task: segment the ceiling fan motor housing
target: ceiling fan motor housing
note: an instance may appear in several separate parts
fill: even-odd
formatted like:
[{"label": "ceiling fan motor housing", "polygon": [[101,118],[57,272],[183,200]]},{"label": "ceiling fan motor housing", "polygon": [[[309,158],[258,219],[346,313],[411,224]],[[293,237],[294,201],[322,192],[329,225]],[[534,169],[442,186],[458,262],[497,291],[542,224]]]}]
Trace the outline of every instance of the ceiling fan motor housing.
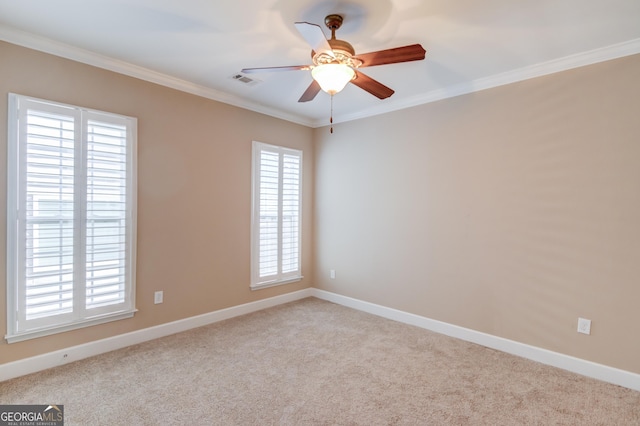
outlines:
[{"label": "ceiling fan motor housing", "polygon": [[355,51],[352,45],[349,43],[343,40],[335,39],[336,38],[328,40],[329,44],[334,52],[337,51],[347,54],[351,56],[355,55]]},{"label": "ceiling fan motor housing", "polygon": [[314,64],[317,65],[335,63],[344,64],[353,68],[359,67],[362,63],[362,62],[354,58],[355,54],[355,50],[351,44],[343,40],[336,39],[335,35],[335,31],[341,27],[343,20],[342,16],[335,14],[326,16],[325,21],[325,25],[331,30],[332,34],[331,39],[327,40],[333,52],[333,56],[325,53],[318,54],[313,50],[311,54]]}]

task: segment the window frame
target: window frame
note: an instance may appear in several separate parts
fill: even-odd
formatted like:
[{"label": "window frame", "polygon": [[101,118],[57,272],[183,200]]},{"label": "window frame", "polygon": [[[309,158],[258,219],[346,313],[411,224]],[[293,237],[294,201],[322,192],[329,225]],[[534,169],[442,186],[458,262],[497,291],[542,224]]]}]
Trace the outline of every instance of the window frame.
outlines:
[{"label": "window frame", "polygon": [[[302,269],[302,231],[303,169],[303,151],[296,149],[254,141],[252,141],[252,209],[251,232],[251,279],[250,288],[254,290],[296,282],[303,280]],[[279,204],[278,209],[278,236],[277,273],[266,277],[260,278],[260,204],[261,152],[268,152],[277,154],[279,159],[279,173],[280,177],[278,187]],[[285,155],[294,156],[298,158],[299,171],[298,176],[297,246],[297,270],[289,272],[282,273],[282,242],[284,233],[282,227],[282,200],[283,182],[282,178],[283,166],[283,159]]]},{"label": "window frame", "polygon": [[[132,317],[135,313],[137,214],[137,118],[26,96],[9,93],[8,102],[7,189],[7,327],[6,342],[12,343]],[[74,172],[74,203],[87,204],[87,180],[78,181],[76,173],[86,176],[88,168],[84,155],[86,149],[89,121],[101,124],[122,125],[126,128],[126,191],[124,260],[125,264],[123,302],[106,306],[87,309],[85,305],[87,296],[86,276],[77,273],[74,265],[73,290],[73,313],[52,315],[36,319],[26,319],[26,283],[24,279],[24,271],[19,268],[25,265],[20,250],[25,250],[27,224],[18,224],[21,217],[20,209],[26,190],[25,173],[19,169],[26,164],[25,154],[26,146],[26,116],[29,109],[51,114],[56,112],[74,119],[74,171],[79,165],[81,171]],[[73,265],[86,263],[84,256],[74,255],[86,250],[87,215],[84,211],[82,216],[73,218],[73,246],[81,245],[79,249],[74,248]]]}]

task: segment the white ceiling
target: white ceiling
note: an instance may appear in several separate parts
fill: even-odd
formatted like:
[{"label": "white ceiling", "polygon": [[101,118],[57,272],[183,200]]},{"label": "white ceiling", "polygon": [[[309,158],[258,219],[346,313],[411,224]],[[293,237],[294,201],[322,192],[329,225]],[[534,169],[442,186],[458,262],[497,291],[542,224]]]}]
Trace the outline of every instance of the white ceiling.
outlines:
[{"label": "white ceiling", "polygon": [[329,124],[330,96],[322,92],[310,103],[297,103],[298,99],[311,82],[310,71],[252,74],[260,83],[248,86],[231,79],[243,68],[311,64],[310,49],[293,25],[297,20],[320,24],[330,34],[323,24],[325,15],[335,13],[343,15],[345,21],[336,38],[348,40],[359,54],[421,42],[427,52],[425,61],[378,66],[362,69],[363,73],[396,90],[391,98],[380,100],[351,84],[334,97],[334,122],[344,121],[381,113],[553,72],[640,52],[640,0],[353,0],[345,1],[311,0],[0,0],[0,39],[120,72],[313,127]]}]

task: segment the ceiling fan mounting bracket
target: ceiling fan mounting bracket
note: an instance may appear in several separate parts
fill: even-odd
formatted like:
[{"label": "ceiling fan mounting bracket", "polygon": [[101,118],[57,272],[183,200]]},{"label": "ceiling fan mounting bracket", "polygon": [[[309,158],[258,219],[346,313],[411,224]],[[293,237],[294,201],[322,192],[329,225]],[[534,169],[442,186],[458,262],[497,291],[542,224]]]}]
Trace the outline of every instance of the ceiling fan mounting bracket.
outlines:
[{"label": "ceiling fan mounting bracket", "polygon": [[332,30],[332,32],[340,28],[343,22],[343,18],[341,15],[335,14],[331,14],[327,16],[326,16],[324,21],[326,26],[331,30]]}]

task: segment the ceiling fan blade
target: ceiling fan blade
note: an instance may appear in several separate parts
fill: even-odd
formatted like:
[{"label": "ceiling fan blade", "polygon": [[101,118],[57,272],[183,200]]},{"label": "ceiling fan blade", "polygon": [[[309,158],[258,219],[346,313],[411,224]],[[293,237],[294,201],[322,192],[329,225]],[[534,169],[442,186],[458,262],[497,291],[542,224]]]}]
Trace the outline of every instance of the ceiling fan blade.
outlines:
[{"label": "ceiling fan blade", "polygon": [[307,70],[311,69],[311,65],[300,65],[298,66],[285,66],[273,67],[251,68],[246,68],[241,70],[242,73],[251,74],[249,73],[270,72],[286,71],[303,70]]},{"label": "ceiling fan blade", "polygon": [[389,97],[395,93],[392,89],[356,70],[356,77],[350,82],[380,99],[384,99]]},{"label": "ceiling fan blade", "polygon": [[425,58],[425,49],[419,44],[415,44],[406,46],[384,50],[362,54],[355,57],[363,62],[362,67],[379,65],[422,60]]},{"label": "ceiling fan blade", "polygon": [[307,102],[313,100],[316,96],[321,90],[321,88],[319,84],[314,80],[313,80],[309,87],[306,90],[303,94],[298,101],[299,102]]},{"label": "ceiling fan blade", "polygon": [[319,25],[313,24],[306,22],[296,22],[294,25],[303,37],[316,53],[325,53],[335,58],[331,47],[326,38],[322,29]]}]

